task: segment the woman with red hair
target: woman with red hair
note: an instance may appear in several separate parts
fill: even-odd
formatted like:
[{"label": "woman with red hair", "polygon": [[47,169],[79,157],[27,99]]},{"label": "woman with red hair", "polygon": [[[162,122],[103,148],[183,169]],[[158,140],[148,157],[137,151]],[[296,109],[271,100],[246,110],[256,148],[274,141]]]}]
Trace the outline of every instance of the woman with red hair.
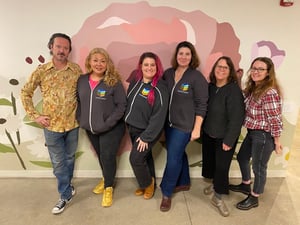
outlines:
[{"label": "woman with red hair", "polygon": [[130,83],[127,94],[127,107],[125,115],[125,121],[128,127],[132,143],[132,150],[130,154],[130,162],[137,180],[139,187],[134,193],[138,196],[143,195],[144,199],[149,199],[153,197],[155,188],[155,171],[152,153],[152,148],[159,138],[164,125],[168,107],[168,93],[167,88],[161,79],[163,72],[162,64],[158,56],[151,52],[145,52],[140,57],[137,70],[135,72],[135,78]]}]

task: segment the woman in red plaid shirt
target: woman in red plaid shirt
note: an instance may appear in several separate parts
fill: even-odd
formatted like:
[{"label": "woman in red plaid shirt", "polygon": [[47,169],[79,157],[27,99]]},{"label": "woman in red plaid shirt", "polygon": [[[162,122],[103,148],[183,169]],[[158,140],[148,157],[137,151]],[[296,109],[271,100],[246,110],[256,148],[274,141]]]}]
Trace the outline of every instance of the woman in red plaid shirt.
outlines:
[{"label": "woman in red plaid shirt", "polygon": [[[250,75],[247,80],[244,91],[246,108],[246,115],[244,123],[244,127],[248,130],[247,134],[242,144],[239,152],[237,158],[240,168],[242,176],[242,183],[238,185],[229,185],[230,191],[240,192],[249,196],[235,206],[242,210],[247,210],[258,206],[258,196],[263,193],[267,175],[267,165],[271,155],[274,150],[279,155],[282,151],[282,146],[279,139],[283,128],[282,121],[282,107],[281,92],[276,77],[273,63],[271,59],[266,57],[257,57],[251,64],[249,72]],[[250,186],[251,180],[250,160],[252,157],[252,168],[254,175],[254,181],[252,191]]]}]

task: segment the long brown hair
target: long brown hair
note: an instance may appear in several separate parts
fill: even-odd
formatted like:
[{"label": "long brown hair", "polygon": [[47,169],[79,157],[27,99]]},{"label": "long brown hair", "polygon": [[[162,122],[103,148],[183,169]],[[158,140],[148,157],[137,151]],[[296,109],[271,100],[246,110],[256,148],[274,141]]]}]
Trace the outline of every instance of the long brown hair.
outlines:
[{"label": "long brown hair", "polygon": [[[281,97],[282,94],[281,89],[276,78],[275,68],[273,63],[271,59],[267,57],[259,57],[255,59],[254,59],[247,74],[249,75],[245,84],[245,87],[243,91],[246,97],[252,94],[255,100],[256,99],[260,98],[262,95],[266,93],[269,89],[274,88]],[[256,61],[264,62],[267,66],[267,72],[268,74],[263,81],[258,84],[254,84],[256,83],[252,80],[250,73],[250,71],[253,65]]]}]

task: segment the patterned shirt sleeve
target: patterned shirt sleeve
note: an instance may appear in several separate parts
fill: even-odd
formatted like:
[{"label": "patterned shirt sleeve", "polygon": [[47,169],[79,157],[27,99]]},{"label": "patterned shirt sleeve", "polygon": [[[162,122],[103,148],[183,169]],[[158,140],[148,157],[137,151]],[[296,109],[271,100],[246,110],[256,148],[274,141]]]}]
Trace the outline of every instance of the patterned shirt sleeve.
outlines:
[{"label": "patterned shirt sleeve", "polygon": [[38,68],[30,75],[29,79],[24,86],[21,91],[21,98],[24,109],[31,120],[35,120],[36,118],[40,116],[40,113],[35,109],[34,104],[32,99],[34,94],[34,92],[40,84],[40,74],[41,70],[42,69]]},{"label": "patterned shirt sleeve", "polygon": [[275,137],[279,137],[282,131],[283,124],[282,123],[282,104],[281,99],[277,92],[273,89],[270,89],[263,98],[262,100],[263,104],[263,109],[266,116],[267,121],[270,127],[270,131],[272,136]]}]

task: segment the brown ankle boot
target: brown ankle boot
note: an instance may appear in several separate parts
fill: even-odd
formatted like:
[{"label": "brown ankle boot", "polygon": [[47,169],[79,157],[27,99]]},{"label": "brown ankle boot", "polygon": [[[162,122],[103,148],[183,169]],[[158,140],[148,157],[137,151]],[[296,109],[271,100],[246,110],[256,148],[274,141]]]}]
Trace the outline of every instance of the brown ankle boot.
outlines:
[{"label": "brown ankle boot", "polygon": [[145,188],[144,193],[144,199],[151,199],[153,197],[155,188],[154,182],[154,178],[152,176],[152,179],[151,184],[147,187]]},{"label": "brown ankle boot", "polygon": [[139,188],[135,190],[135,195],[138,196],[144,195],[145,189]]}]

